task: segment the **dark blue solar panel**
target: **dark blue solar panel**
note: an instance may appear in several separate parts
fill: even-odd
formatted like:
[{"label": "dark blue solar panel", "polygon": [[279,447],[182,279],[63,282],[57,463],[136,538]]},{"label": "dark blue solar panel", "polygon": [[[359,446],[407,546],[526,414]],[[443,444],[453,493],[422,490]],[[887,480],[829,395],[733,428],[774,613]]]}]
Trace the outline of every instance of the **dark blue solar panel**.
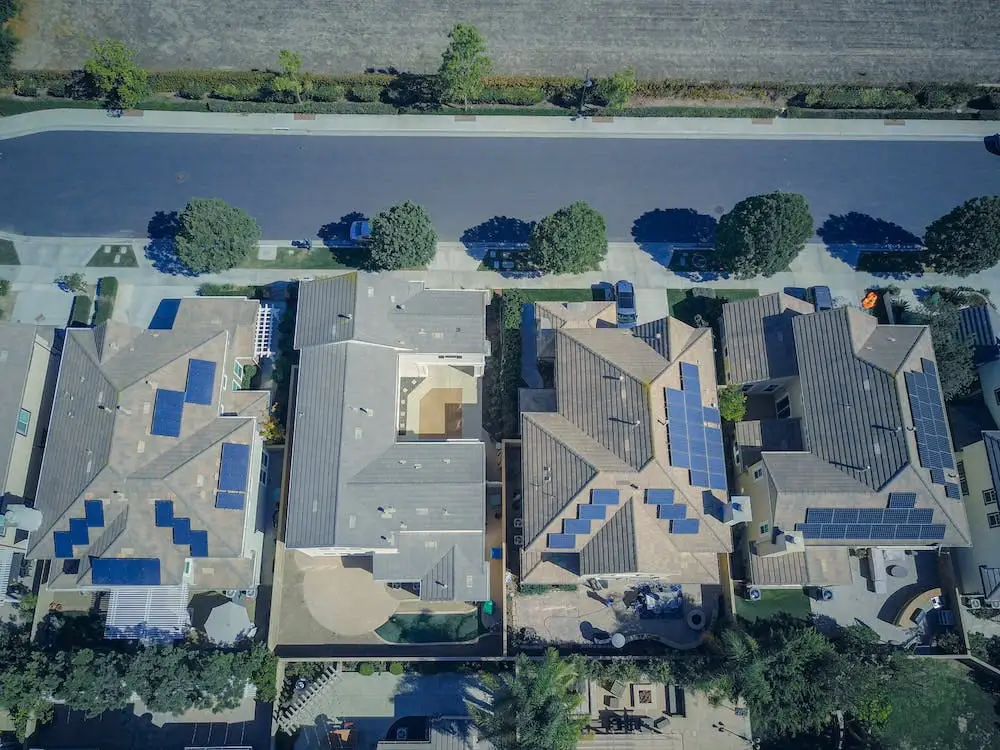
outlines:
[{"label": "dark blue solar panel", "polygon": [[585,535],[590,533],[591,527],[591,521],[584,519],[578,519],[568,518],[563,520],[563,533],[572,535],[579,534]]},{"label": "dark blue solar panel", "polygon": [[717,441],[713,441],[708,444],[708,453],[710,457],[724,463],[725,459],[724,449],[721,440]]},{"label": "dark blue solar panel", "polygon": [[923,372],[933,375],[935,375],[937,372],[936,366],[934,362],[930,360],[925,358],[921,358],[921,363]]},{"label": "dark blue solar panel", "polygon": [[84,504],[85,517],[88,527],[104,527],[104,521],[103,503],[99,500],[86,500]]},{"label": "dark blue solar panel", "polygon": [[185,396],[184,392],[161,389],[157,389],[154,402],[151,430],[151,434],[159,436],[179,437],[181,430],[182,415]]},{"label": "dark blue solar panel", "polygon": [[896,538],[896,526],[893,525],[876,524],[872,526],[872,531],[871,538],[878,540],[888,540]]},{"label": "dark blue solar panel", "polygon": [[173,502],[170,500],[156,500],[154,505],[155,517],[155,526],[163,528],[172,527],[174,518],[173,511]]},{"label": "dark blue solar panel", "polygon": [[896,508],[885,509],[883,513],[883,522],[889,524],[908,523],[910,510]]},{"label": "dark blue solar panel", "polygon": [[689,468],[691,461],[690,454],[685,451],[671,447],[670,456],[671,456],[670,460],[671,466],[682,468]]},{"label": "dark blue solar panel", "polygon": [[669,434],[671,448],[675,448],[683,452],[688,452],[690,447],[690,442],[686,428],[682,430],[678,428],[674,428]]},{"label": "dark blue solar panel", "polygon": [[704,420],[709,423],[716,424],[720,424],[721,422],[720,413],[718,409],[714,407],[706,406],[704,409]]},{"label": "dark blue solar panel", "polygon": [[702,410],[701,395],[699,390],[691,390],[685,389],[683,392],[685,402],[686,410],[689,413],[694,410],[695,418],[699,420],[703,417]]},{"label": "dark blue solar panel", "polygon": [[560,534],[550,533],[548,536],[548,548],[553,549],[569,549],[571,550],[575,548],[575,536],[568,534]]},{"label": "dark blue solar panel", "polygon": [[647,489],[645,495],[645,502],[648,504],[670,504],[674,503],[674,489]]},{"label": "dark blue solar panel", "polygon": [[709,485],[711,489],[720,490],[728,490],[728,483],[726,474],[723,472],[710,471],[709,476]]},{"label": "dark blue solar panel", "polygon": [[120,559],[111,558],[107,559],[97,558],[91,558],[91,573],[93,585],[118,585],[147,586],[160,584],[160,561],[156,559],[140,559],[136,558]]},{"label": "dark blue solar panel", "polygon": [[670,524],[670,532],[676,534],[697,534],[700,528],[699,519],[680,519],[676,520],[672,520]]},{"label": "dark blue solar panel", "polygon": [[871,524],[866,524],[858,523],[856,524],[847,524],[845,531],[845,537],[849,539],[869,539],[871,535]]},{"label": "dark blue solar panel", "polygon": [[961,499],[960,489],[958,484],[950,483],[945,483],[945,492],[946,496],[952,499],[957,500]]},{"label": "dark blue solar panel", "polygon": [[932,523],[933,517],[933,509],[920,508],[922,509],[910,509],[909,514],[908,523],[915,524],[928,524]]},{"label": "dark blue solar panel", "polygon": [[846,528],[846,524],[823,524],[821,531],[820,538],[825,539],[841,539],[845,538]]},{"label": "dark blue solar panel", "polygon": [[582,519],[597,520],[604,520],[606,513],[606,506],[582,503],[577,506],[578,510],[578,517]]},{"label": "dark blue solar panel", "polygon": [[687,506],[683,504],[675,504],[673,505],[660,505],[657,509],[657,518],[667,520],[677,520],[686,518]]},{"label": "dark blue solar panel", "polygon": [[921,526],[912,524],[899,524],[896,528],[896,538],[901,539],[919,539],[921,532]]},{"label": "dark blue solar panel", "polygon": [[930,470],[930,474],[932,482],[938,484],[945,484],[945,478],[943,470],[939,468],[933,468]]},{"label": "dark blue solar panel", "polygon": [[695,487],[708,488],[710,485],[708,472],[704,471],[690,470],[690,484]]},{"label": "dark blue solar panel", "polygon": [[920,539],[925,540],[943,540],[945,535],[946,527],[944,524],[930,524],[921,527]]},{"label": "dark blue solar panel", "polygon": [[871,509],[865,508],[859,510],[858,522],[870,524],[878,523],[882,523],[883,519],[883,509]]},{"label": "dark blue solar panel", "polygon": [[821,538],[820,537],[822,526],[821,524],[806,523],[804,524],[796,524],[795,529],[802,532],[804,538],[809,539]]},{"label": "dark blue solar panel", "polygon": [[833,515],[833,523],[856,523],[858,520],[858,509],[854,508],[835,508]]},{"label": "dark blue solar panel", "polygon": [[221,491],[216,493],[216,497],[215,508],[241,510],[245,504],[245,493],[239,492],[223,492]]},{"label": "dark blue solar panel", "polygon": [[593,489],[591,492],[591,503],[599,505],[617,505],[619,502],[619,490],[615,489]]},{"label": "dark blue solar panel", "polygon": [[888,507],[891,508],[912,508],[915,506],[916,498],[916,493],[910,492],[894,492],[889,494]]},{"label": "dark blue solar panel", "polygon": [[73,545],[70,533],[66,531],[58,531],[53,533],[54,553],[56,558],[65,559],[69,559],[74,557]]},{"label": "dark blue solar panel", "polygon": [[809,508],[806,512],[806,523],[832,523],[833,519],[834,509],[826,508]]},{"label": "dark blue solar panel", "polygon": [[675,389],[665,389],[666,395],[666,402],[668,413],[668,417],[673,420],[676,412],[684,412],[685,399],[682,391]]},{"label": "dark blue solar panel", "polygon": [[954,457],[951,451],[942,454],[941,464],[945,468],[955,470],[955,464]]},{"label": "dark blue solar panel", "polygon": [[690,390],[698,390],[700,386],[700,381],[699,368],[695,365],[681,361],[680,366],[680,372],[682,381],[682,385],[685,391]]},{"label": "dark blue solar panel", "polygon": [[211,405],[213,398],[216,363],[211,361],[198,359],[189,359],[188,364],[185,398],[185,402],[202,405]]},{"label": "dark blue solar panel", "polygon": [[230,443],[224,443],[222,447],[220,473],[218,486],[220,490],[227,491],[246,492],[250,457],[250,445]]},{"label": "dark blue solar panel", "polygon": [[172,540],[175,545],[186,545],[190,544],[191,526],[190,518],[174,518]]},{"label": "dark blue solar panel", "polygon": [[208,538],[207,531],[200,530],[190,532],[190,557],[208,557]]},{"label": "dark blue solar panel", "polygon": [[81,518],[71,518],[69,521],[69,532],[71,540],[74,545],[85,545],[89,544],[89,527],[85,519]]}]

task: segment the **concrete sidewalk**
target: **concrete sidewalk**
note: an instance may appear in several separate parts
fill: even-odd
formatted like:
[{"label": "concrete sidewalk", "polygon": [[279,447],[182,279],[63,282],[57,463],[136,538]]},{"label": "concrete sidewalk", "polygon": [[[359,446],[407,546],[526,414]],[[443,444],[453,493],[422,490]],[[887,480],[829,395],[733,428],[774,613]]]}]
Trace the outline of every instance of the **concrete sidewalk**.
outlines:
[{"label": "concrete sidewalk", "polygon": [[372,136],[429,136],[543,138],[620,138],[775,139],[798,140],[833,139],[869,140],[890,139],[931,140],[974,140],[996,132],[1000,126],[997,122],[942,120],[780,119],[617,117],[581,118],[546,116],[387,115],[317,115],[142,111],[130,112],[120,117],[112,117],[102,110],[54,109],[0,118],[0,139],[15,138],[39,132],[76,130],[123,132],[168,132],[183,133]]}]

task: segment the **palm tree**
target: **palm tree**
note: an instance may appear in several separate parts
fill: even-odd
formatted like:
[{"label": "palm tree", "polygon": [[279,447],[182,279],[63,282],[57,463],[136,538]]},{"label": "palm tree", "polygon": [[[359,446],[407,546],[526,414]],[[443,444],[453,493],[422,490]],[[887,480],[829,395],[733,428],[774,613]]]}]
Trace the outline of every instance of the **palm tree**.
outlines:
[{"label": "palm tree", "polygon": [[522,654],[518,656],[514,670],[498,676],[488,674],[483,681],[492,694],[492,705],[489,710],[470,704],[470,713],[477,724],[483,738],[488,740],[499,750],[574,750],[588,718],[574,715],[573,711],[582,700],[582,696],[574,691],[574,687],[579,675],[572,663],[561,658],[555,649],[549,648],[541,661],[534,661]]}]

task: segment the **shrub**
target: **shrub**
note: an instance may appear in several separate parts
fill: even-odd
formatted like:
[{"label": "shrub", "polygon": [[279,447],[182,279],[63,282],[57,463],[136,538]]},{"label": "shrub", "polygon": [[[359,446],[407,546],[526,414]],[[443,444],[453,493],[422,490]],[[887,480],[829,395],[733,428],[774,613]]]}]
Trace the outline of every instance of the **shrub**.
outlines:
[{"label": "shrub", "polygon": [[254,101],[261,97],[261,87],[238,86],[233,84],[225,84],[212,89],[211,95],[213,98],[231,101]]},{"label": "shrub", "polygon": [[110,276],[102,277],[98,280],[98,295],[101,297],[112,300],[116,299],[118,288],[118,281],[116,277]]},{"label": "shrub", "polygon": [[380,102],[385,88],[382,86],[367,84],[369,85],[358,85],[352,86],[348,89],[347,94],[349,99],[356,102]]},{"label": "shrub", "polygon": [[0,297],[4,297],[8,295],[10,291],[10,281],[6,279],[0,279]]},{"label": "shrub", "polygon": [[100,297],[94,302],[94,314],[93,325],[97,326],[107,322],[111,319],[114,307],[114,300],[110,298]]},{"label": "shrub", "polygon": [[322,102],[336,102],[340,101],[344,98],[345,92],[344,87],[337,85],[321,85],[313,88],[309,96],[313,101]]},{"label": "shrub", "polygon": [[805,97],[806,107],[834,109],[905,109],[917,106],[917,98],[912,94],[904,90],[869,87],[862,88],[846,87],[819,87],[808,90]]},{"label": "shrub", "polygon": [[57,80],[47,85],[47,92],[49,96],[59,98],[66,98],[72,96],[73,92],[72,86],[70,82],[65,80]]},{"label": "shrub", "polygon": [[541,88],[524,86],[518,87],[510,86],[498,87],[485,87],[476,97],[470,97],[470,102],[486,104],[496,104],[530,106],[538,104],[545,100],[546,94]]},{"label": "shrub", "polygon": [[222,284],[204,283],[198,287],[198,296],[235,296],[260,299],[263,295],[260,287],[248,285]]},{"label": "shrub", "polygon": [[371,676],[374,672],[374,668],[372,664],[367,662],[361,663],[358,668],[358,673],[364,676]]},{"label": "shrub", "polygon": [[70,321],[70,326],[82,327],[89,326],[91,315],[91,301],[89,296],[83,294],[74,296],[71,310]]},{"label": "shrub", "polygon": [[396,110],[393,106],[379,102],[373,103],[331,102],[309,102],[293,105],[274,102],[249,102],[208,100],[208,110],[215,112],[293,113],[338,114],[395,114]]},{"label": "shrub", "polygon": [[404,667],[401,663],[397,662],[392,662],[389,667],[389,671],[392,675],[399,676],[405,672]]},{"label": "shrub", "polygon": [[199,100],[203,98],[210,92],[210,88],[203,83],[196,81],[189,81],[179,89],[178,94],[183,98],[191,100]]},{"label": "shrub", "polygon": [[34,83],[21,80],[16,83],[15,92],[18,96],[27,97],[36,97],[38,94],[38,88]]}]

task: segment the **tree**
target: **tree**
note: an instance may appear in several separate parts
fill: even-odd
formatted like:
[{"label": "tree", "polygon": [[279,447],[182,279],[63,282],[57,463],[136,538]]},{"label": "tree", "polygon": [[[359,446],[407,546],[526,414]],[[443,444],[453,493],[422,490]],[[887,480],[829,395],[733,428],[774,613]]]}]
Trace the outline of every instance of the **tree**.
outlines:
[{"label": "tree", "polygon": [[125,109],[135,107],[148,92],[147,73],[134,62],[135,52],[123,43],[117,40],[108,39],[94,45],[91,58],[85,62],[84,69],[92,84],[104,97],[108,108],[117,109]]},{"label": "tree", "polygon": [[932,223],[925,232],[926,264],[939,273],[965,276],[991,268],[1000,262],[1000,196],[989,196],[971,199]]},{"label": "tree", "polygon": [[55,279],[55,283],[66,291],[74,293],[85,293],[87,290],[87,283],[82,273],[65,274],[60,276]]},{"label": "tree", "polygon": [[731,422],[738,422],[742,420],[745,415],[746,409],[747,396],[740,387],[733,385],[727,385],[719,388],[717,392],[718,396],[720,414],[722,419]]},{"label": "tree", "polygon": [[249,259],[258,249],[260,238],[260,230],[255,220],[242,209],[232,206],[220,199],[192,198],[179,216],[177,235],[175,239],[175,250],[179,259],[195,273],[216,273],[230,269]]},{"label": "tree", "polygon": [[368,263],[373,270],[393,270],[423,268],[432,260],[436,252],[437,238],[430,216],[424,208],[407,201],[394,206],[374,217],[370,223],[371,232]]},{"label": "tree", "polygon": [[597,84],[595,94],[597,98],[604,100],[610,109],[621,109],[626,106],[630,98],[635,92],[637,88],[636,73],[634,68],[629,67],[614,74],[610,77],[601,79]]},{"label": "tree", "polygon": [[956,303],[938,293],[933,293],[923,303],[926,312],[915,316],[917,321],[927,325],[930,330],[943,397],[947,402],[965,395],[976,380],[974,360],[974,342],[962,334],[959,307]]},{"label": "tree", "polygon": [[550,273],[580,273],[597,269],[607,255],[607,234],[605,218],[585,202],[578,201],[544,218],[533,227],[529,241],[528,260],[538,270]]},{"label": "tree", "polygon": [[72,652],[57,653],[57,663],[62,662],[62,683],[56,691],[56,697],[64,701],[72,709],[86,712],[88,717],[96,716],[106,711],[118,710],[128,703],[131,695],[126,686],[125,677],[126,664],[123,656],[114,652],[95,653],[92,649],[83,649]]},{"label": "tree", "polygon": [[752,196],[741,201],[719,220],[716,243],[716,252],[723,267],[734,273],[737,278],[768,277],[785,270],[803,248],[804,244],[814,233],[814,222],[805,199],[802,195],[780,192],[775,192],[764,195]]},{"label": "tree", "polygon": [[500,675],[486,674],[482,680],[492,695],[492,705],[488,710],[469,703],[469,710],[483,737],[491,742],[499,750],[573,750],[577,745],[583,726],[590,721],[587,717],[579,717],[572,713],[583,698],[573,690],[579,676],[572,662],[562,659],[555,649],[548,648],[541,661],[536,662],[521,654],[517,657],[514,670]]},{"label": "tree", "polygon": [[457,23],[449,34],[450,43],[442,55],[442,62],[438,72],[438,82],[443,98],[447,101],[461,100],[467,109],[470,98],[479,94],[483,87],[483,78],[492,71],[492,62],[486,53],[486,40],[475,26],[466,24]]},{"label": "tree", "polygon": [[10,80],[14,54],[17,48],[19,41],[7,22],[15,18],[21,10],[21,0],[0,0],[0,84],[6,83]]},{"label": "tree", "polygon": [[300,54],[283,48],[279,53],[279,63],[282,69],[282,74],[274,78],[271,84],[275,92],[292,94],[297,102],[301,102],[301,96],[303,89],[303,83],[299,76],[302,65]]}]

